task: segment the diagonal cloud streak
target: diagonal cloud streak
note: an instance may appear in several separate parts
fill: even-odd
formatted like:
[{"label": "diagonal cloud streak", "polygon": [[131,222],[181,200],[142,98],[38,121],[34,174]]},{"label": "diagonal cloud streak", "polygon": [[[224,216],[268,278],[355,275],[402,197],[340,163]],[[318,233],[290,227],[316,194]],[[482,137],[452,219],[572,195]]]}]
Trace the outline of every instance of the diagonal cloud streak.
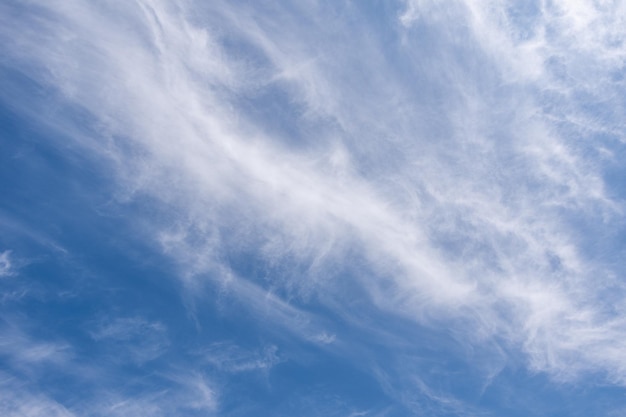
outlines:
[{"label": "diagonal cloud streak", "polygon": [[[116,201],[122,205],[142,200],[159,207],[160,214],[136,219],[147,239],[176,262],[183,285],[202,303],[202,287],[207,280],[227,287],[271,322],[306,340],[316,341],[325,331],[312,306],[320,305],[374,333],[380,330],[355,316],[346,304],[357,298],[367,309],[410,320],[419,326],[454,329],[466,345],[478,348],[498,341],[511,356],[521,352],[529,370],[546,372],[557,380],[574,381],[586,372],[602,374],[613,383],[626,385],[626,321],[624,314],[623,262],[608,262],[588,248],[623,229],[623,197],[607,179],[602,167],[623,149],[624,96],[610,92],[623,83],[624,6],[617,2],[530,2],[525,6],[504,1],[408,1],[394,6],[387,33],[361,7],[348,2],[327,5],[312,1],[289,5],[271,1],[263,7],[245,2],[173,3],[156,0],[98,2],[35,0],[24,3],[9,1],[0,6],[3,62],[52,90],[58,107],[32,116],[53,131],[65,132],[74,142],[64,145],[93,159],[117,181]],[[272,272],[265,277],[245,277],[228,259],[246,258]],[[91,124],[81,132],[64,115],[64,106],[82,110]],[[27,105],[14,98],[14,106],[28,113]],[[440,398],[423,386],[430,397]]]}]

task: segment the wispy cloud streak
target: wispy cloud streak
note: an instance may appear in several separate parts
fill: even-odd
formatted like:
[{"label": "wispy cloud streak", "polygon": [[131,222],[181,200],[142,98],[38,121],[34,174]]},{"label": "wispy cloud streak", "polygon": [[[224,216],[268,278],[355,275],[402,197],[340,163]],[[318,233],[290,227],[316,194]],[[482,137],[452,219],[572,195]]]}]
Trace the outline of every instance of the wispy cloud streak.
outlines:
[{"label": "wispy cloud streak", "polygon": [[13,271],[13,267],[12,262],[10,258],[11,251],[5,251],[1,253],[0,254],[0,277],[6,277],[10,276],[14,273]]},{"label": "wispy cloud streak", "polygon": [[[82,109],[94,119],[90,129],[78,135],[52,116],[42,122],[71,134],[74,146],[102,162],[118,183],[118,202],[148,201],[164,211],[142,223],[150,240],[179,264],[182,283],[195,294],[207,279],[239,295],[253,311],[265,311],[268,321],[312,342],[328,331],[308,308],[319,304],[341,317],[352,315],[346,304],[354,297],[368,309],[436,328],[446,324],[467,344],[478,348],[497,340],[511,356],[521,352],[529,369],[571,381],[584,372],[600,372],[619,385],[626,383],[624,302],[617,297],[605,299],[606,293],[625,294],[621,266],[605,263],[588,248],[622,228],[623,199],[605,179],[603,164],[623,148],[623,96],[610,91],[623,84],[624,6],[609,2],[528,2],[525,7],[507,2],[455,1],[453,5],[421,0],[407,1],[384,18],[389,31],[349,1],[332,6],[305,1],[293,7],[272,2],[262,8],[244,2],[172,3],[154,0],[102,4],[76,1],[29,2],[29,14],[12,1],[0,7],[5,56],[29,76],[56,89],[59,102]],[[269,270],[267,275],[246,277],[236,271],[234,257]]]}]

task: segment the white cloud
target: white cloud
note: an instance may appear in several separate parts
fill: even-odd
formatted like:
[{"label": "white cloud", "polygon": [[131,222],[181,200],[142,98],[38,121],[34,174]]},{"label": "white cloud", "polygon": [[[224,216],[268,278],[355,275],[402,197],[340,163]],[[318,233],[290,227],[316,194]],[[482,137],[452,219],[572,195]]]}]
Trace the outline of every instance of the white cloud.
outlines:
[{"label": "white cloud", "polygon": [[[395,29],[405,40],[390,47],[375,39],[363,19],[327,25],[336,10],[329,6],[303,4],[288,10],[276,4],[264,11],[222,2],[201,6],[189,1],[179,8],[158,0],[100,5],[78,1],[37,2],[41,13],[19,28],[3,17],[2,39],[21,34],[6,50],[31,76],[55,86],[68,101],[96,117],[99,136],[77,135],[75,146],[111,160],[122,200],[144,195],[165,208],[171,218],[146,220],[163,250],[179,262],[187,288],[197,289],[211,276],[273,322],[310,341],[327,332],[314,316],[290,305],[282,297],[316,297],[343,315],[351,286],[357,286],[372,308],[408,317],[421,324],[448,323],[459,328],[469,323],[467,341],[476,345],[497,335],[525,354],[531,368],[570,378],[582,371],[602,371],[621,384],[626,377],[626,359],[615,349],[624,339],[621,301],[599,305],[602,291],[624,292],[623,286],[609,277],[620,270],[585,257],[585,245],[609,232],[624,207],[610,197],[592,146],[582,142],[599,132],[620,132],[623,105],[610,123],[586,123],[595,116],[570,97],[612,89],[608,76],[623,62],[623,27],[617,4],[542,2],[527,16],[533,21],[517,24],[512,3],[467,1],[444,7],[435,2],[410,0]],[[276,273],[252,283],[240,277],[224,259],[252,251],[270,267],[290,262],[304,267],[288,270],[275,267]],[[298,142],[250,109],[280,95],[287,97],[271,119],[297,127]],[[428,40],[411,32],[420,24]],[[355,5],[338,5],[351,12]],[[592,237],[582,226],[591,224]],[[613,94],[610,104],[622,99]]]},{"label": "white cloud", "polygon": [[116,318],[112,320],[104,320],[91,332],[91,337],[96,341],[105,346],[109,346],[114,351],[113,355],[115,360],[128,361],[140,364],[153,360],[164,354],[167,350],[170,344],[167,329],[162,323],[149,321],[139,317],[129,317],[125,318]]},{"label": "white cloud", "polygon": [[3,373],[0,376],[0,414],[7,417],[72,417],[76,415],[57,402],[43,395],[33,393],[29,391],[24,387],[15,379]]},{"label": "white cloud", "polygon": [[14,269],[10,258],[11,251],[6,251],[0,253],[0,277],[7,277],[13,275],[14,271],[12,270]]},{"label": "white cloud", "polygon": [[218,400],[217,393],[206,378],[198,373],[179,373],[181,374],[170,375],[167,379],[174,384],[165,389],[138,393],[110,392],[101,392],[98,400],[82,404],[85,414],[100,416],[126,416],[131,415],[141,417],[155,417],[175,415],[197,415],[208,416],[217,415]]},{"label": "white cloud", "polygon": [[236,373],[254,371],[268,371],[277,364],[282,362],[276,346],[272,345],[256,350],[247,350],[233,343],[225,342],[219,342],[212,344],[202,352],[203,361],[222,371]]},{"label": "white cloud", "polygon": [[[621,360],[601,351],[621,342],[619,318],[620,303],[608,305],[598,296],[609,288],[622,293],[623,289],[604,265],[596,264],[580,250],[586,238],[603,240],[607,223],[617,223],[624,206],[607,195],[599,164],[592,141],[598,141],[597,133],[616,131],[618,119],[609,119],[602,128],[588,119],[607,114],[601,106],[595,114],[581,110],[583,102],[572,98],[584,91],[601,91],[611,85],[609,74],[619,66],[614,47],[601,32],[610,32],[614,40],[623,36],[625,30],[616,22],[617,4],[600,6],[591,2],[523,3],[457,1],[458,18],[467,22],[468,26],[459,25],[449,31],[468,29],[466,42],[491,59],[484,62],[495,66],[494,82],[501,85],[496,91],[488,84],[476,90],[461,77],[454,79],[466,97],[454,119],[460,120],[458,130],[467,136],[457,144],[478,147],[482,154],[459,156],[463,173],[465,160],[473,167],[458,182],[435,187],[446,210],[457,205],[463,213],[454,215],[450,236],[464,237],[474,243],[483,242],[486,258],[477,260],[475,251],[461,258],[470,270],[485,277],[478,285],[487,289],[485,301],[506,317],[505,322],[487,315],[487,320],[498,323],[494,330],[520,342],[530,358],[531,366],[538,370],[547,370],[560,377],[571,378],[580,371],[603,369],[614,376],[621,372]],[[410,32],[412,25],[427,25],[441,16],[441,7],[434,2],[408,2],[402,19]],[[581,236],[576,221],[593,223],[595,237]],[[469,226],[470,235],[457,229],[461,225]],[[597,24],[603,26],[600,33],[593,29]],[[607,356],[616,361],[607,367]],[[618,104],[610,111],[623,111]],[[555,59],[560,62],[560,70],[554,66]],[[585,335],[594,334],[592,343]],[[576,118],[578,125],[567,125]],[[617,104],[612,100],[606,107]]]},{"label": "white cloud", "polygon": [[1,327],[2,333],[0,337],[0,354],[10,358],[8,362],[11,367],[28,372],[32,372],[38,370],[42,367],[50,365],[59,366],[65,365],[72,358],[73,354],[72,349],[70,345],[61,340],[41,340],[26,332],[21,328],[24,323],[20,320],[13,322],[7,321],[8,317],[5,316]]},{"label": "white cloud", "polygon": [[197,375],[181,380],[181,385],[168,390],[164,390],[152,393],[135,394],[127,396],[121,394],[99,393],[100,399],[82,399],[70,409],[51,398],[28,391],[24,384],[12,377],[3,375],[0,386],[3,388],[0,393],[0,412],[3,416],[12,417],[71,417],[79,415],[110,416],[119,416],[156,417],[182,413],[186,415],[201,415],[205,416],[216,415],[217,399],[215,391],[210,387],[205,379]]},{"label": "white cloud", "polygon": [[[158,417],[184,413],[188,415],[214,415],[219,407],[217,387],[210,379],[194,367],[180,367],[172,363],[161,372],[153,370],[136,380],[124,371],[129,361],[141,365],[160,356],[165,348],[163,325],[135,317],[103,322],[91,335],[95,340],[112,348],[108,355],[94,352],[80,354],[81,349],[62,341],[44,341],[25,333],[20,327],[28,328],[29,321],[6,322],[0,329],[0,354],[6,369],[0,373],[0,414],[10,416],[58,416],[69,417],[77,415]],[[51,376],[66,379],[65,386],[56,391],[51,387],[40,387],[39,382]],[[71,390],[78,383],[80,394]]]}]

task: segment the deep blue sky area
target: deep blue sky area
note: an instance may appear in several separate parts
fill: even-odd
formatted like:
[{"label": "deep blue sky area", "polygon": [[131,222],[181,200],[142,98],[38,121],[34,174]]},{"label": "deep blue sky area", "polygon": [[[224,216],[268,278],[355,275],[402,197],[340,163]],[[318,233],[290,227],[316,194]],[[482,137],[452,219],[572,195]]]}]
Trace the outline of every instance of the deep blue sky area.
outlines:
[{"label": "deep blue sky area", "polygon": [[161,1],[8,0],[0,3],[0,415],[9,417],[156,416],[284,417],[621,416],[626,415],[625,142],[626,2],[547,2],[394,0],[390,1]]}]

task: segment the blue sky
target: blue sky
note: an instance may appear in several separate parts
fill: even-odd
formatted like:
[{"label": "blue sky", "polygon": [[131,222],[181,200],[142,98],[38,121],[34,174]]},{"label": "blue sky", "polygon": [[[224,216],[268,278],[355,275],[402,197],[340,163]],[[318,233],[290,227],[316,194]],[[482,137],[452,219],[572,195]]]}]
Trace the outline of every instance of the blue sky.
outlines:
[{"label": "blue sky", "polygon": [[0,3],[0,414],[4,416],[310,416],[621,416],[626,414],[626,185],[626,92],[626,2],[606,0],[550,1],[462,0],[318,1],[6,0]]}]

